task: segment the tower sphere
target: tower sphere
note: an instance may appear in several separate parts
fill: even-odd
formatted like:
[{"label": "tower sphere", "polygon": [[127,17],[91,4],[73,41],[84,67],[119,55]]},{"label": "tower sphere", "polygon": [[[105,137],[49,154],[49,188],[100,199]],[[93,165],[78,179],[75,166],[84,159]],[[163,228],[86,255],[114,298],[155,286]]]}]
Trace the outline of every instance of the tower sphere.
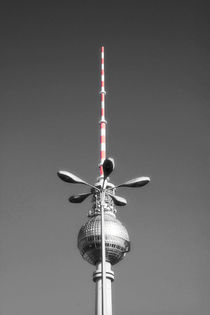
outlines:
[{"label": "tower sphere", "polygon": [[[124,258],[125,254],[130,250],[130,242],[128,233],[126,229],[118,219],[116,219],[115,214],[105,213],[104,217],[105,231],[105,239],[106,257],[106,261],[111,263],[113,265],[117,263]],[[92,216],[81,228],[78,235],[78,247],[83,258],[90,263],[94,265],[98,264],[101,260],[101,215],[97,214],[99,215]]]}]

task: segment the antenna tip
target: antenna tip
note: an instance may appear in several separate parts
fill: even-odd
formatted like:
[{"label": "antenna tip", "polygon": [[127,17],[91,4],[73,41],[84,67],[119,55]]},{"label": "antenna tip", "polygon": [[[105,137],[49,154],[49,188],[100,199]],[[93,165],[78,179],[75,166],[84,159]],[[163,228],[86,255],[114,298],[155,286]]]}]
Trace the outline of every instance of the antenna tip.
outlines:
[{"label": "antenna tip", "polygon": [[104,46],[101,47],[101,52],[104,52]]}]

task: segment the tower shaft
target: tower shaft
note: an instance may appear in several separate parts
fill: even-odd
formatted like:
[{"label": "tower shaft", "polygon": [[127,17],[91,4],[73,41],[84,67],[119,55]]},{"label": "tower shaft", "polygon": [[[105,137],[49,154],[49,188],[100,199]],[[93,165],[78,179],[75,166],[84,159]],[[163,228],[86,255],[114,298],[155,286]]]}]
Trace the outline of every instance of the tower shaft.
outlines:
[{"label": "tower shaft", "polygon": [[[93,280],[96,284],[95,293],[95,315],[103,315],[102,310],[102,268],[101,263],[99,263],[96,268],[96,270],[93,274]],[[111,264],[107,262],[106,263],[106,311],[106,315],[112,315],[112,283],[114,280],[114,273],[111,269]]]}]

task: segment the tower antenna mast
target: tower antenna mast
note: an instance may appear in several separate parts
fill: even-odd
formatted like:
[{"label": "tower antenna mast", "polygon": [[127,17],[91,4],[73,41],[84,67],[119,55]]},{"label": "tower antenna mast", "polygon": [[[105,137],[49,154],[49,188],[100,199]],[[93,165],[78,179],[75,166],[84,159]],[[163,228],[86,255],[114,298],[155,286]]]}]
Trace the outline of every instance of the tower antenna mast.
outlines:
[{"label": "tower antenna mast", "polygon": [[100,92],[101,98],[101,119],[99,123],[100,123],[100,177],[103,177],[103,163],[106,158],[106,126],[107,122],[105,119],[105,97],[106,93],[105,88],[105,78],[104,59],[104,48],[102,45],[101,50],[101,88]]}]

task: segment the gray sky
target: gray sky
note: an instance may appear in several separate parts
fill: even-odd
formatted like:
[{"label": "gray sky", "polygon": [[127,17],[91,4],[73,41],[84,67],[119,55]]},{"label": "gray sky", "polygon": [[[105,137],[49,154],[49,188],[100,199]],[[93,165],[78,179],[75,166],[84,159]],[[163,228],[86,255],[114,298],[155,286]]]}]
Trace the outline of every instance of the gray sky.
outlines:
[{"label": "gray sky", "polygon": [[113,285],[113,314],[129,315],[209,315],[210,272],[209,147],[210,126],[209,121],[209,23],[208,19],[209,7],[206,1],[41,1],[3,1],[0,9],[1,49],[0,141],[1,145],[0,266],[0,315],[7,315],[68,315],[94,314],[94,284],[91,279],[94,267],[83,261],[77,249],[77,234],[90,208],[90,202],[86,201],[80,205],[70,205],[67,198],[73,193],[86,192],[85,187],[69,185],[60,181],[56,175],[58,169],[67,169],[94,183],[98,174],[99,151],[100,79],[100,45],[105,45],[108,135],[108,154],[115,158],[116,168],[111,180],[116,184],[136,176],[152,176],[151,184],[141,189],[122,190],[118,193],[128,199],[128,206],[118,210],[118,218],[127,226],[132,242],[132,249],[125,259],[114,268],[116,279]]}]

